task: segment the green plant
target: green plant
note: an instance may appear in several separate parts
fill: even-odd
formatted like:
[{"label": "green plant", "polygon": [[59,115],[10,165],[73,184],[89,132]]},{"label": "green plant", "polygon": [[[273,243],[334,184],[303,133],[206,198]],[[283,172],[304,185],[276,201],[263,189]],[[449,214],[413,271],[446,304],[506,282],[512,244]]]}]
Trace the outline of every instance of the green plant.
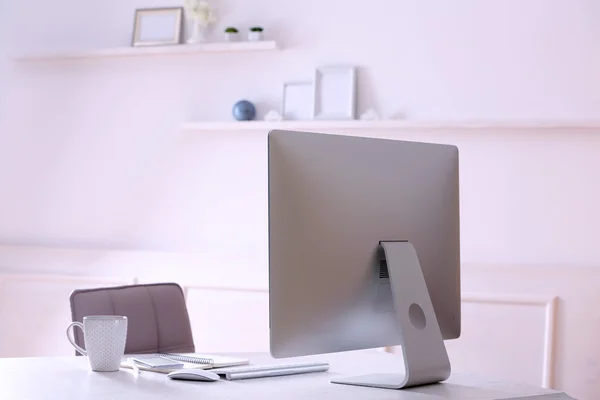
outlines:
[{"label": "green plant", "polygon": [[255,32],[263,32],[263,28],[261,27],[252,27],[251,26],[250,31]]},{"label": "green plant", "polygon": [[229,27],[225,29],[225,32],[228,33],[238,33],[238,30],[234,27]]}]

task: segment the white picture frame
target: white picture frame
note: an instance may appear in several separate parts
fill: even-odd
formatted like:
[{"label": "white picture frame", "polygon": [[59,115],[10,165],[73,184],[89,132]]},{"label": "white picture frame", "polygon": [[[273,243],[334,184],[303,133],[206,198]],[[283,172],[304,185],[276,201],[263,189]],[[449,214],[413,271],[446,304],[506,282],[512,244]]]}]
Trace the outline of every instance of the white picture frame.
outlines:
[{"label": "white picture frame", "polygon": [[356,68],[353,66],[339,65],[341,66],[326,66],[320,67],[315,70],[314,86],[313,114],[313,118],[317,120],[352,120],[356,118]]},{"label": "white picture frame", "polygon": [[313,81],[294,81],[284,83],[283,90],[282,110],[281,114],[283,120],[311,120],[313,116],[313,108],[314,86]]},{"label": "white picture frame", "polygon": [[132,46],[147,46],[176,45],[182,43],[183,25],[183,7],[170,7],[168,8],[150,8],[136,9],[134,19],[134,27],[132,39]]}]

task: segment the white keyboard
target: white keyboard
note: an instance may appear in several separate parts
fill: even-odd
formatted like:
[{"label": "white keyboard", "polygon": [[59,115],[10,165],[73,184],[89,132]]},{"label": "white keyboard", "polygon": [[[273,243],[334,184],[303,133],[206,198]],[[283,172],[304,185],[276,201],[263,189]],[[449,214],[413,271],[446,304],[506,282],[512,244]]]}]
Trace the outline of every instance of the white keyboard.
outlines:
[{"label": "white keyboard", "polygon": [[305,363],[275,364],[268,364],[250,365],[220,368],[216,368],[211,370],[227,380],[233,380],[291,375],[314,372],[326,372],[329,368],[329,364],[320,362],[303,362]]}]

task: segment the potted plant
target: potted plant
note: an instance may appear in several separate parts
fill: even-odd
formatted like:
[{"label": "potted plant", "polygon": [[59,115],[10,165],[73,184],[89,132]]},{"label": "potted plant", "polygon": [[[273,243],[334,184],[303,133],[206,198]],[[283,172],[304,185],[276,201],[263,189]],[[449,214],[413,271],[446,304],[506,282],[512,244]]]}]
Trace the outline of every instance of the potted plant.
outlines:
[{"label": "potted plant", "polygon": [[238,37],[238,29],[237,29],[234,27],[227,27],[225,30],[225,39],[230,42],[232,41],[236,41]]},{"label": "potted plant", "polygon": [[210,25],[216,22],[216,17],[212,8],[208,2],[204,0],[185,0],[184,7],[187,17],[191,20],[192,26],[192,32],[187,42],[190,44],[197,44],[205,41],[204,32]]},{"label": "potted plant", "polygon": [[263,38],[263,29],[262,27],[254,26],[256,27],[252,27],[249,29],[248,38],[249,41],[261,41]]}]

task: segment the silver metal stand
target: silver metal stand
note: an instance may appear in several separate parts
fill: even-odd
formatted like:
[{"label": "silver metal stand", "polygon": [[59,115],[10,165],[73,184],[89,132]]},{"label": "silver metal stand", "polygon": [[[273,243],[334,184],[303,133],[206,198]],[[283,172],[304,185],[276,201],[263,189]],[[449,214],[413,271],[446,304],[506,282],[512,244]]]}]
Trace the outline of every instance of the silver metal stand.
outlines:
[{"label": "silver metal stand", "polygon": [[332,383],[395,389],[399,389],[416,386],[437,383],[449,378],[451,371],[451,367],[440,329],[422,271],[415,248],[411,243],[404,241],[383,241],[379,243],[383,247],[388,268],[393,299],[401,340],[405,370],[405,375],[397,374],[372,374],[333,380]]}]

